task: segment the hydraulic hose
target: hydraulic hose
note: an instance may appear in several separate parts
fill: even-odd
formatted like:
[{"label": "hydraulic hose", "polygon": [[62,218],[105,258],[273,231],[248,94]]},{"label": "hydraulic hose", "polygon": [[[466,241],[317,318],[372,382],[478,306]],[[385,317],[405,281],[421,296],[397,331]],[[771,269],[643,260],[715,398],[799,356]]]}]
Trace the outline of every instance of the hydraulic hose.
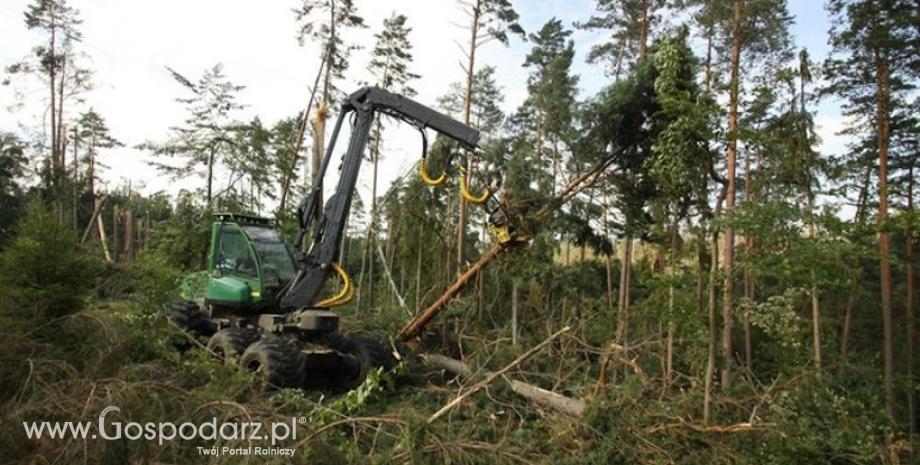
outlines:
[{"label": "hydraulic hose", "polygon": [[460,170],[460,188],[461,194],[465,200],[477,205],[484,204],[488,200],[492,193],[489,189],[486,189],[484,193],[478,197],[474,197],[469,191],[467,187],[467,171],[465,167],[461,165]]},{"label": "hydraulic hose", "polygon": [[343,286],[340,292],[333,297],[322,301],[316,304],[317,307],[331,307],[344,305],[348,303],[353,299],[355,294],[354,291],[355,287],[351,279],[347,273],[342,267],[335,263],[332,263],[332,267],[339,275],[343,282]]},{"label": "hydraulic hose", "polygon": [[437,179],[433,179],[429,177],[426,171],[426,162],[425,158],[422,158],[419,163],[419,169],[421,178],[426,185],[434,187],[443,184],[447,177],[446,172],[442,172],[442,174]]}]

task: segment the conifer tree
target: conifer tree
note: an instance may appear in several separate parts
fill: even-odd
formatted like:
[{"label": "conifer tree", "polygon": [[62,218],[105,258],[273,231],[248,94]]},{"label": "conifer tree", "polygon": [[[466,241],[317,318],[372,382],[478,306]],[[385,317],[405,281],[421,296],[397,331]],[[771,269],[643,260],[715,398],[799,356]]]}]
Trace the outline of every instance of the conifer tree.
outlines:
[{"label": "conifer tree", "polygon": [[233,151],[235,133],[241,126],[235,119],[235,113],[245,107],[237,101],[237,93],[244,88],[229,81],[223,72],[223,66],[218,64],[204,72],[197,82],[193,82],[176,71],[169,69],[172,76],[190,95],[186,97],[181,97],[176,100],[184,104],[188,113],[183,126],[172,128],[170,139],[163,143],[144,142],[139,148],[150,150],[157,156],[169,158],[180,158],[182,162],[178,165],[160,162],[153,163],[157,168],[175,179],[197,173],[200,167],[204,167],[204,173],[198,173],[206,179],[205,197],[208,208],[212,206],[214,198],[214,182],[216,170]]},{"label": "conifer tree", "polygon": [[73,143],[84,147],[86,164],[86,177],[87,187],[91,197],[95,197],[95,184],[98,177],[97,162],[97,156],[100,149],[109,149],[124,146],[121,142],[113,137],[105,120],[96,110],[92,108],[81,114],[77,123],[77,134]]},{"label": "conifer tree", "polygon": [[80,12],[64,0],[35,0],[24,13],[25,23],[28,29],[41,31],[45,36],[45,42],[33,49],[34,56],[8,66],[6,70],[10,75],[27,74],[39,76],[45,86],[48,104],[46,115],[48,140],[42,145],[49,150],[49,172],[45,174],[46,188],[57,206],[57,210],[62,222],[66,191],[64,184],[66,179],[66,131],[64,123],[67,103],[91,88],[90,71],[79,62],[80,55],[75,47],[82,39]]},{"label": "conifer tree", "polygon": [[904,101],[904,95],[911,87],[905,77],[910,65],[909,46],[910,30],[902,20],[908,12],[906,2],[898,0],[873,1],[868,0],[831,0],[827,6],[835,21],[834,26],[830,32],[833,54],[826,64],[830,85],[826,91],[845,99],[844,112],[855,117],[856,124],[853,129],[868,141],[874,142],[878,173],[878,208],[881,297],[886,411],[891,418],[895,418],[894,341],[892,307],[890,234],[887,226],[889,203],[889,161],[894,125],[903,109],[898,103]]},{"label": "conifer tree", "polygon": [[607,61],[609,65],[609,72],[618,79],[622,72],[628,70],[635,61],[645,58],[652,34],[652,27],[660,20],[658,12],[668,6],[668,0],[596,0],[596,7],[599,14],[578,25],[581,29],[610,31],[610,40],[592,47],[588,55],[588,61],[592,63]]},{"label": "conifer tree", "polygon": [[[324,140],[324,122],[329,109],[344,93],[337,88],[336,81],[343,79],[352,52],[361,48],[359,44],[348,44],[342,38],[342,30],[366,28],[363,18],[359,16],[353,0],[304,0],[299,8],[294,9],[296,20],[299,24],[297,38],[300,44],[304,45],[310,40],[320,44],[322,60],[317,78],[317,84],[322,77],[322,89],[315,113],[317,117],[315,140],[320,141]],[[311,108],[317,89],[313,88],[309,105],[303,113],[300,126],[291,154],[290,171],[283,174],[279,211],[284,209],[298,160],[299,155],[311,116]],[[314,180],[318,173],[322,158],[322,147],[314,147],[310,167]]]},{"label": "conifer tree", "polygon": [[[476,60],[478,48],[491,41],[496,40],[506,45],[508,44],[508,32],[524,35],[524,31],[518,23],[518,14],[514,9],[510,0],[457,0],[468,15],[470,21],[469,25],[470,38],[464,50],[466,62],[463,66],[466,78],[462,121],[467,124],[471,124],[471,108],[474,98],[483,101],[485,97],[474,95],[474,82],[477,75]],[[468,204],[466,200],[461,198],[459,202],[459,216],[457,228],[457,267],[463,266],[464,254],[468,216]],[[468,183],[472,173],[467,179]]]},{"label": "conifer tree", "polygon": [[[371,54],[371,60],[368,67],[376,81],[376,85],[382,89],[411,97],[416,93],[409,83],[420,76],[408,70],[412,60],[412,44],[409,39],[410,28],[406,26],[407,16],[394,14],[384,20],[382,30],[375,35],[376,42]],[[374,283],[374,247],[376,247],[378,219],[377,192],[378,184],[378,170],[382,141],[383,125],[380,114],[376,119],[372,136],[373,142],[371,155],[373,164],[372,177],[371,218],[366,245],[365,258],[362,263],[367,262],[368,272],[369,306],[373,308],[375,304]]]}]

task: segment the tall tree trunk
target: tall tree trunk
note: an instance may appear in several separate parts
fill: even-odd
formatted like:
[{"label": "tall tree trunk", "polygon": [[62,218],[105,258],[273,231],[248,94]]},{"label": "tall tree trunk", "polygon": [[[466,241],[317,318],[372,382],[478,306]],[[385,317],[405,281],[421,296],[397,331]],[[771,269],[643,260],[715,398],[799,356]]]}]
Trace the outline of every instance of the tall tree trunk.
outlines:
[{"label": "tall tree trunk", "polygon": [[[372,155],[373,159],[372,182],[371,215],[370,227],[368,231],[367,244],[368,250],[372,250],[376,246],[377,226],[377,189],[381,127],[380,117],[378,116],[375,123],[376,127],[376,135]],[[368,301],[371,308],[375,308],[374,273],[375,269],[373,257],[373,253],[370,253],[371,258],[368,264],[369,297]]]},{"label": "tall tree trunk", "polygon": [[[463,118],[463,122],[468,125],[470,122],[471,102],[473,93],[473,80],[475,68],[475,60],[482,8],[482,0],[476,0],[472,14],[470,42],[468,51],[467,74]],[[464,257],[464,249],[466,230],[468,219],[468,203],[462,196],[459,201],[459,216],[457,228],[457,265],[458,269],[462,268]],[[471,170],[465,178],[468,187],[470,179],[473,174]]]},{"label": "tall tree trunk", "polygon": [[[915,404],[914,355],[916,348],[916,327],[914,309],[914,263],[913,232],[912,227],[909,226],[906,235],[906,278],[907,282],[906,289],[905,306],[907,330],[907,365],[909,433],[913,439],[915,432]],[[912,165],[908,172],[907,210],[910,220],[907,225],[912,224],[914,212],[913,199],[914,177],[914,170]]]},{"label": "tall tree trunk", "polygon": [[[447,243],[445,260],[444,265],[444,276],[445,282],[448,286],[453,281],[452,270],[452,251],[451,247],[452,243],[452,239],[457,237],[451,233],[452,227],[452,217],[453,207],[452,203],[453,197],[451,191],[447,191],[445,205],[445,227]],[[462,270],[457,267],[457,274]]]},{"label": "tall tree trunk", "polygon": [[724,356],[721,377],[723,390],[730,388],[733,353],[732,333],[733,329],[734,293],[734,231],[733,220],[735,201],[735,179],[737,148],[739,81],[740,54],[742,43],[742,2],[734,1],[733,42],[731,56],[731,74],[728,129],[729,129],[727,172],[728,186],[726,204],[729,220],[725,233],[724,259],[725,281],[723,292],[723,322],[722,345]]},{"label": "tall tree trunk", "polygon": [[[753,373],[752,349],[751,326],[748,307],[743,310],[742,320],[744,340],[745,369],[748,374]],[[753,203],[753,187],[751,178],[750,159],[750,150],[746,150],[744,154],[744,180],[745,200],[749,205]],[[745,265],[743,271],[743,287],[744,297],[747,302],[753,303],[754,299],[754,282],[750,272],[749,267]],[[744,235],[744,250],[747,263],[753,253],[753,245],[754,239],[751,231],[745,230]]]},{"label": "tall tree trunk", "polygon": [[135,230],[136,222],[132,210],[128,210],[124,212],[124,243],[125,261],[133,262],[136,254],[135,245],[135,237],[136,233]]},{"label": "tall tree trunk", "polygon": [[[119,240],[119,228],[118,226],[120,218],[120,212],[117,204],[113,204],[112,209],[112,218],[113,234],[112,245],[113,243],[112,252],[113,260],[117,263],[120,259],[121,244]],[[127,235],[122,234],[123,236]]]},{"label": "tall tree trunk", "polygon": [[[846,360],[849,352],[853,318],[855,303],[855,297],[854,293],[859,289],[860,271],[858,259],[853,267],[853,280],[852,291],[848,297],[841,338],[841,357]],[[866,170],[861,185],[857,201],[857,207],[854,219],[856,225],[860,226],[864,225],[868,206],[869,184],[872,171],[872,166],[866,167]]]},{"label": "tall tree trunk", "polygon": [[[701,223],[699,235],[698,269],[697,278],[697,305],[698,313],[703,314],[704,304],[705,270],[706,241],[706,229]],[[711,86],[711,68],[713,45],[712,31],[710,27],[707,31],[707,50],[704,65],[704,91],[708,96]],[[704,202],[708,202],[708,196],[709,192],[708,188],[705,188],[702,196]],[[713,253],[717,252],[714,248]]]},{"label": "tall tree trunk", "polygon": [[[822,369],[822,349],[821,326],[821,317],[820,304],[816,279],[816,273],[813,267],[810,274],[813,281],[810,293],[811,297],[813,332],[813,340],[815,365],[816,371],[820,372]],[[814,216],[814,197],[809,186],[808,199],[808,206],[810,219],[809,228],[809,235],[812,240],[816,240],[816,228]]]},{"label": "tall tree trunk", "polygon": [[73,196],[72,209],[73,207],[73,229],[75,232],[79,232],[79,191],[79,171],[78,150],[79,140],[77,136],[77,129],[76,125],[73,129],[73,174],[72,178],[73,188],[72,192]]},{"label": "tall tree trunk", "polygon": [[[894,382],[894,351],[893,336],[890,248],[890,236],[885,224],[888,220],[888,156],[890,125],[890,79],[888,57],[883,55],[881,44],[875,43],[873,47],[873,53],[876,83],[876,111],[875,120],[877,131],[877,140],[879,156],[879,205],[878,220],[881,226],[879,237],[881,259],[880,264],[881,293],[884,342],[884,364],[886,411],[893,420],[895,413]],[[878,37],[878,18],[870,4],[869,13],[873,36]]]},{"label": "tall tree trunk", "polygon": [[[57,118],[57,133],[58,152],[60,159],[60,166],[61,170],[60,175],[63,185],[63,180],[66,179],[66,133],[65,126],[63,122],[64,106],[64,93],[66,81],[66,75],[67,65],[66,59],[61,62],[61,71],[59,79],[57,105],[58,103]],[[63,196],[63,192],[60,194]]]},{"label": "tall tree trunk", "polygon": [[363,309],[362,302],[362,298],[364,294],[363,289],[365,285],[365,281],[364,279],[367,268],[368,260],[373,260],[371,250],[367,243],[367,239],[366,238],[364,250],[362,256],[358,280],[358,287],[356,299],[356,308]]},{"label": "tall tree trunk", "polygon": [[717,354],[718,339],[717,310],[717,277],[719,265],[719,231],[714,226],[711,241],[711,249],[712,251],[710,263],[708,306],[709,344],[708,344],[706,373],[704,385],[704,405],[703,420],[704,424],[709,424],[711,417],[711,402],[713,390],[713,381],[715,374],[715,369]]},{"label": "tall tree trunk", "polygon": [[[51,18],[51,22],[50,55],[52,62],[49,68],[50,86],[51,154],[52,166],[49,180],[53,198],[58,202],[59,174],[59,158],[58,151],[59,147],[57,123],[57,97],[56,82],[57,84],[56,59],[56,16],[52,11]],[[52,10],[55,4],[51,3]]]},{"label": "tall tree trunk", "polygon": [[628,344],[629,309],[630,305],[629,298],[630,280],[633,240],[631,235],[627,234],[624,240],[623,253],[623,260],[621,264],[621,271],[619,293],[618,318],[617,333],[616,339],[617,343],[625,348]]},{"label": "tall tree trunk", "polygon": [[[607,302],[608,311],[612,309],[613,301],[613,282],[612,267],[613,253],[608,253],[605,258],[606,272]],[[606,189],[603,190],[604,200],[604,214],[605,238],[609,241],[611,238],[609,220],[609,204],[608,193]]]},{"label": "tall tree trunk", "polygon": [[96,195],[95,190],[95,166],[96,162],[95,157],[95,148],[97,143],[95,134],[93,135],[88,148],[89,165],[88,172],[88,187],[90,195],[94,199]]},{"label": "tall tree trunk", "polygon": [[336,22],[336,1],[332,0],[330,7],[330,34],[327,40],[326,49],[326,63],[322,97],[312,122],[314,133],[314,148],[311,160],[311,171],[314,185],[318,186],[318,192],[317,205],[323,205],[322,186],[322,180],[319,176],[324,152],[325,130],[325,122],[330,104],[332,89],[332,76],[335,62]]},{"label": "tall tree trunk", "polygon": [[[668,304],[670,317],[668,321],[666,337],[666,348],[664,386],[664,392],[667,392],[673,378],[674,341],[676,329],[674,313],[675,301],[675,287],[672,283],[669,287],[669,293]],[[667,266],[669,275],[673,278],[680,260],[680,254],[678,250],[679,226],[678,204],[674,201],[672,215],[670,252],[671,256]]]}]

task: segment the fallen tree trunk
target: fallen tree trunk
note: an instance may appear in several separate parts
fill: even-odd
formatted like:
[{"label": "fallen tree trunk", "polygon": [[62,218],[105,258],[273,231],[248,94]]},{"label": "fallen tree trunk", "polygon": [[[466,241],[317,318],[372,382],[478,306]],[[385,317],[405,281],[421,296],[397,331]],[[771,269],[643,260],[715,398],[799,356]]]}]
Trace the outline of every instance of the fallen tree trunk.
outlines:
[{"label": "fallen tree trunk", "polygon": [[[525,383],[505,378],[513,392],[537,404],[566,414],[575,417],[581,417],[584,413],[587,404],[579,399],[572,398]],[[444,370],[455,375],[469,379],[475,375],[470,366],[461,361],[437,354],[423,354],[419,358],[427,365]],[[484,373],[487,378],[494,373]]]},{"label": "fallen tree trunk", "polygon": [[429,418],[428,423],[432,422],[456,406],[465,398],[485,388],[495,380],[500,377],[504,377],[504,374],[513,369],[528,359],[532,357],[564,333],[569,331],[571,327],[567,326],[552,335],[536,346],[532,348],[498,371],[490,373],[481,381],[465,392],[459,395],[453,400]]},{"label": "fallen tree trunk", "polygon": [[572,398],[550,391],[525,383],[514,380],[507,380],[512,390],[516,393],[541,405],[570,415],[576,417],[581,417],[584,413],[586,407],[586,403],[579,399]]}]

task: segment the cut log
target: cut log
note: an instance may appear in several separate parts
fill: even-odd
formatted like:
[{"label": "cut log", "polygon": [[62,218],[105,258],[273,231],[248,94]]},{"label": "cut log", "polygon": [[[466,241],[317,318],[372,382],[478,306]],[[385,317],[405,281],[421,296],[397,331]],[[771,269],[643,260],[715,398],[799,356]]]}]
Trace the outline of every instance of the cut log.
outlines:
[{"label": "cut log", "polygon": [[[539,405],[576,417],[581,417],[584,413],[587,404],[579,399],[572,398],[525,383],[507,378],[502,371],[494,373],[486,372],[484,380],[456,399],[438,413],[441,414],[460,400],[477,391],[498,377],[503,377],[508,383],[513,392]],[[474,373],[470,366],[461,361],[437,354],[423,354],[419,357],[426,365],[442,369],[452,374],[468,379],[473,377]],[[436,414],[432,419],[440,415]],[[512,367],[517,365],[512,363]]]},{"label": "cut log", "polygon": [[431,305],[407,324],[397,337],[399,341],[406,342],[416,337],[427,325],[465,286],[473,278],[502,252],[508,249],[508,244],[496,243],[487,254],[465,272],[462,276],[458,278],[450,288],[446,291]]},{"label": "cut log", "polygon": [[427,365],[442,369],[451,373],[465,378],[469,378],[473,376],[473,372],[469,366],[461,361],[439,354],[423,354],[418,357]]},{"label": "cut log", "polygon": [[514,392],[533,401],[538,404],[567,414],[576,417],[581,417],[584,413],[586,406],[585,402],[579,399],[575,399],[522,382],[515,380],[508,380],[509,385]]}]

